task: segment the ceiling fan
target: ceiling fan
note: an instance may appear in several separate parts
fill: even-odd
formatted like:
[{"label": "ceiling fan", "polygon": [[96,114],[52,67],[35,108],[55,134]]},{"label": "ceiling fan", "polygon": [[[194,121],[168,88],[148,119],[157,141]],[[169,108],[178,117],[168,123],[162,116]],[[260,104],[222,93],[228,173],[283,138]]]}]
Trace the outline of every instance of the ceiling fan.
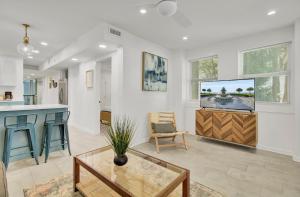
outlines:
[{"label": "ceiling fan", "polygon": [[156,3],[150,4],[146,4],[142,5],[144,8],[155,9],[159,14],[163,16],[170,17],[179,25],[185,28],[186,28],[192,25],[192,22],[182,13],[178,7],[178,3],[177,0],[161,0]]}]

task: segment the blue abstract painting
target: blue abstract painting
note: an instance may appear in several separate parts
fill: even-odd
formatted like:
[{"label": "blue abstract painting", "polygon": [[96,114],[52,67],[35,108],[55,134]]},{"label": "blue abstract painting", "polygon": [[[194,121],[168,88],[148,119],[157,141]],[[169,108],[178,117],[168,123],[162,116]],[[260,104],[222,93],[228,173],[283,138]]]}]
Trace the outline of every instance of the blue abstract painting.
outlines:
[{"label": "blue abstract painting", "polygon": [[167,90],[167,69],[168,63],[167,59],[147,52],[143,52],[143,90],[146,91],[157,91],[166,92]]}]

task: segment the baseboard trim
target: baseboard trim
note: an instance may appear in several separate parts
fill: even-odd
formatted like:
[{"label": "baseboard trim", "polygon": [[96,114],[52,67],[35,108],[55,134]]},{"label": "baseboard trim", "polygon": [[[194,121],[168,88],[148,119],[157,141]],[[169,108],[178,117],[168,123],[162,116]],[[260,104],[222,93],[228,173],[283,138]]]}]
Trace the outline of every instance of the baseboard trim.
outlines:
[{"label": "baseboard trim", "polygon": [[93,131],[82,127],[77,124],[71,123],[68,124],[70,125],[68,126],[73,127],[81,131],[91,134],[95,135],[97,134],[99,134]]},{"label": "baseboard trim", "polygon": [[297,162],[300,162],[300,156],[293,156],[293,160]]},{"label": "baseboard trim", "polygon": [[148,142],[149,138],[143,138],[137,141],[133,140],[135,141],[131,144],[131,148],[132,147]]},{"label": "baseboard trim", "polygon": [[277,148],[274,148],[258,144],[257,147],[257,149],[265,150],[268,151],[281,154],[291,156],[293,156],[293,153],[291,151]]}]

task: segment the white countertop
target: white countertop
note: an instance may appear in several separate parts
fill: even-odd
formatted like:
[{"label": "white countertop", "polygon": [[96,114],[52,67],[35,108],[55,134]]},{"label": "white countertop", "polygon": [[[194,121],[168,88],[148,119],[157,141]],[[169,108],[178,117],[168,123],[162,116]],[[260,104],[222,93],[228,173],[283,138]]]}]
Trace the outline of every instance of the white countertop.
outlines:
[{"label": "white countertop", "polygon": [[54,104],[42,104],[38,105],[18,105],[4,106],[0,106],[0,112],[14,111],[18,111],[33,110],[40,110],[49,109],[53,109],[68,108],[68,105]]},{"label": "white countertop", "polygon": [[0,100],[0,102],[6,102],[4,103],[8,102],[12,102],[10,103],[17,102],[25,102],[22,100]]}]

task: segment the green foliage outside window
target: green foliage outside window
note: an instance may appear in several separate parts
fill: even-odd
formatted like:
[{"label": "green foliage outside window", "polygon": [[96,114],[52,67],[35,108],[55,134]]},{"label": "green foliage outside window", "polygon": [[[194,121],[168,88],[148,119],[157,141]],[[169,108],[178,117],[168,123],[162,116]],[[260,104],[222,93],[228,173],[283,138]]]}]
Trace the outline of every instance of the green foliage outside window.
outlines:
[{"label": "green foliage outside window", "polygon": [[[284,103],[288,102],[288,45],[287,43],[281,44],[263,48],[242,52],[242,60],[243,73],[242,73],[244,77],[252,77],[256,78],[256,87],[255,91],[256,97],[256,101],[273,102]],[[250,92],[252,91],[246,90]]]},{"label": "green foliage outside window", "polygon": [[[210,57],[204,58],[191,62],[192,66],[192,72],[191,93],[192,99],[199,99],[199,85],[200,81],[213,80],[217,80],[218,78],[218,57],[216,56],[212,56]],[[209,90],[205,90],[208,91],[209,93]]]}]

